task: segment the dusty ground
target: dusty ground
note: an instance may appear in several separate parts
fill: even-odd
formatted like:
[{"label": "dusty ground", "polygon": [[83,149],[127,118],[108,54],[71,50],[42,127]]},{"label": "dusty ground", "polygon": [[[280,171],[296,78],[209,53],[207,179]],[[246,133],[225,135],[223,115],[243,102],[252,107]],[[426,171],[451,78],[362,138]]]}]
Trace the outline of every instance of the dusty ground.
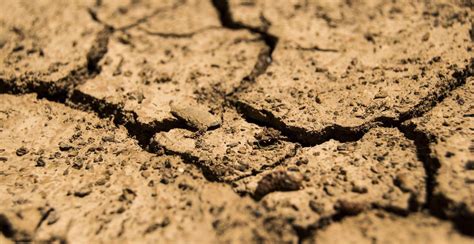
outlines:
[{"label": "dusty ground", "polygon": [[0,14],[0,244],[21,241],[47,241],[81,243],[228,243],[474,243],[474,23],[473,1],[467,0],[439,0],[435,1],[387,0],[227,0],[2,0]]}]

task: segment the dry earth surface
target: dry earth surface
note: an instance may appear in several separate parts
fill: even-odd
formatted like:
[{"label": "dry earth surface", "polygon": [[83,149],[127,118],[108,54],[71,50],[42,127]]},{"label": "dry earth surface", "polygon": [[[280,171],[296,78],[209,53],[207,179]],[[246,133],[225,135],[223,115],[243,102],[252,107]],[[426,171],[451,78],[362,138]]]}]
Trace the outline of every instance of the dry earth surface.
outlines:
[{"label": "dry earth surface", "polygon": [[474,243],[474,2],[468,0],[144,0],[2,0],[0,10],[0,243],[31,241],[70,243]]}]

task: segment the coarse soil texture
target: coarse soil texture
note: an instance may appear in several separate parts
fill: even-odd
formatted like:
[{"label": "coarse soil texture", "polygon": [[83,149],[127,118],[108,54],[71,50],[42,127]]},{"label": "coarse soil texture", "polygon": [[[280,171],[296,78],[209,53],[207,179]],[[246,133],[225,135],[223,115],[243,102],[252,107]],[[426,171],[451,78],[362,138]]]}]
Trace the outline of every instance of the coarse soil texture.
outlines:
[{"label": "coarse soil texture", "polygon": [[3,0],[0,4],[0,243],[31,242],[79,243],[474,243],[474,3],[469,0]]}]

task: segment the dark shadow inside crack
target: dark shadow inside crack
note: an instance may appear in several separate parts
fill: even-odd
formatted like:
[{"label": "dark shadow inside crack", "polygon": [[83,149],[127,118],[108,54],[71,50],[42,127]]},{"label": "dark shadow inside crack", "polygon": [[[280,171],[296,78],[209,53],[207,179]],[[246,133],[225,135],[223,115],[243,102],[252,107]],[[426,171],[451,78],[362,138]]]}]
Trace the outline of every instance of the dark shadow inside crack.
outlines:
[{"label": "dark shadow inside crack", "polygon": [[465,235],[474,236],[474,215],[467,210],[465,206],[456,207],[454,211],[456,215],[450,217],[445,214],[445,210],[451,207],[452,201],[448,199],[442,194],[435,194],[435,189],[437,185],[436,177],[438,176],[438,172],[441,166],[439,159],[435,157],[430,146],[431,144],[435,142],[436,138],[422,131],[418,130],[414,124],[403,124],[398,127],[401,132],[409,139],[415,143],[418,159],[423,163],[426,177],[425,181],[426,197],[424,208],[428,210],[430,214],[441,219],[450,219],[458,230]]},{"label": "dark shadow inside crack", "polygon": [[359,127],[345,127],[337,125],[328,126],[320,131],[309,131],[301,127],[289,126],[274,115],[270,111],[264,110],[258,110],[247,104],[234,99],[229,100],[235,108],[240,112],[246,121],[262,127],[269,127],[279,131],[292,142],[297,143],[304,147],[310,147],[321,144],[332,139],[342,142],[351,142],[360,140],[370,128],[373,128],[376,124],[381,125],[384,123],[379,122],[369,125],[363,125]]},{"label": "dark shadow inside crack", "polygon": [[239,22],[234,21],[231,14],[229,5],[228,0],[212,0],[212,3],[218,13],[220,21],[222,26],[229,29],[236,30],[243,29],[260,35],[268,48],[268,49],[260,53],[259,62],[255,67],[254,71],[249,75],[248,79],[253,80],[260,75],[264,73],[271,63],[273,51],[274,51],[280,38],[268,32],[268,26],[264,26],[260,28],[251,27]]},{"label": "dark shadow inside crack", "polygon": [[228,96],[227,99],[230,104],[238,110],[247,121],[261,126],[268,127],[281,131],[290,141],[297,143],[305,147],[318,145],[332,139],[342,142],[358,141],[372,128],[379,126],[393,128],[398,128],[404,122],[423,115],[434,108],[438,104],[440,103],[456,89],[466,84],[467,78],[472,76],[474,72],[474,58],[464,69],[454,72],[451,80],[440,87],[435,91],[429,94],[411,109],[401,114],[396,118],[381,116],[361,125],[352,127],[347,127],[336,124],[329,125],[318,131],[311,131],[302,127],[289,125],[275,115],[271,111],[264,109],[257,109],[250,104],[241,101],[233,96]]},{"label": "dark shadow inside crack", "polygon": [[115,125],[123,125],[127,130],[130,136],[138,141],[139,146],[145,150],[151,152],[150,145],[151,139],[156,133],[177,128],[188,128],[185,124],[179,121],[163,121],[150,124],[146,124],[138,122],[138,116],[135,112],[125,110],[119,106],[93,97],[76,90],[72,95],[68,101],[69,105],[76,108],[87,111],[92,111],[101,118],[111,118]]},{"label": "dark shadow inside crack", "polygon": [[93,45],[87,54],[87,69],[89,73],[89,76],[93,77],[94,76],[100,73],[101,69],[99,65],[99,63],[105,55],[107,52],[108,48],[108,44],[110,37],[113,32],[113,28],[109,27],[104,27],[104,29],[100,32],[98,34]]}]

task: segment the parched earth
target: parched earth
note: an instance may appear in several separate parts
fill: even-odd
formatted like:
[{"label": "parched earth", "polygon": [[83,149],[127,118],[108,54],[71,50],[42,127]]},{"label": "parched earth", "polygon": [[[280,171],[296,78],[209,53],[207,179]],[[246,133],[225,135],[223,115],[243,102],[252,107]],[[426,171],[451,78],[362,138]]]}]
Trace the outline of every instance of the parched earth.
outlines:
[{"label": "parched earth", "polygon": [[290,0],[2,0],[0,11],[0,243],[22,242],[101,243],[474,243],[474,6],[471,0]]}]

